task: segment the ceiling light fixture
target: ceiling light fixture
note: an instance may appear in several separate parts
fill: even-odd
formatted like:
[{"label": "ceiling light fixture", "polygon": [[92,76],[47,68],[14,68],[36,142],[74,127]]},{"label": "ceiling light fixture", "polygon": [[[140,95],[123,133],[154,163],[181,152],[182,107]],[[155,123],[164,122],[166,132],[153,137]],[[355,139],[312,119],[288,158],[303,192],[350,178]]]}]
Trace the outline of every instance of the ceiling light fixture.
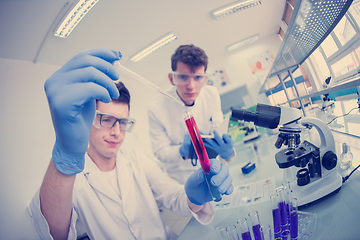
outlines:
[{"label": "ceiling light fixture", "polygon": [[168,33],[163,37],[151,44],[147,47],[129,59],[133,62],[136,62],[142,59],[151,53],[157,50],[178,38],[172,33]]},{"label": "ceiling light fixture", "polygon": [[243,0],[241,1],[233,2],[233,3],[226,5],[211,12],[212,16],[216,19],[227,16],[238,11],[239,11],[252,7],[256,6],[260,4],[261,4],[261,0]]},{"label": "ceiling light fixture", "polygon": [[231,51],[241,47],[247,45],[256,41],[259,39],[259,35],[255,35],[251,37],[244,40],[242,40],[227,47],[226,46],[227,51]]},{"label": "ceiling light fixture", "polygon": [[82,19],[91,9],[99,0],[80,0],[72,9],[68,14],[63,20],[60,25],[55,32],[54,35],[58,37],[64,38],[68,37],[77,25]]}]

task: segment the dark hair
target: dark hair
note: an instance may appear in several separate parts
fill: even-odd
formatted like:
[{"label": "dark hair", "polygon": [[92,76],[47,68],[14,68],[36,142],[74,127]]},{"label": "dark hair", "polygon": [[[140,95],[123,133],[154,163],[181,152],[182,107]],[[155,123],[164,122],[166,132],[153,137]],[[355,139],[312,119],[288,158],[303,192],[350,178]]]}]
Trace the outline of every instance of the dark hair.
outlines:
[{"label": "dark hair", "polygon": [[123,103],[128,105],[129,111],[130,109],[130,97],[131,99],[130,93],[126,87],[125,86],[123,82],[119,81],[115,84],[119,91],[120,95],[118,99],[114,99],[113,97],[112,101],[118,103]]},{"label": "dark hair", "polygon": [[[126,87],[125,86],[123,82],[119,81],[115,83],[115,84],[118,90],[120,95],[119,98],[115,99],[116,98],[112,98],[112,101],[118,103],[123,103],[128,105],[129,112],[130,110],[130,97],[131,99],[130,93]],[[100,100],[96,100],[96,104],[98,101]]]},{"label": "dark hair", "polygon": [[189,45],[183,45],[179,46],[171,58],[171,65],[172,71],[176,71],[177,66],[177,62],[179,61],[189,66],[192,71],[194,71],[198,68],[202,66],[204,66],[206,72],[208,62],[208,58],[204,50],[191,44]]}]

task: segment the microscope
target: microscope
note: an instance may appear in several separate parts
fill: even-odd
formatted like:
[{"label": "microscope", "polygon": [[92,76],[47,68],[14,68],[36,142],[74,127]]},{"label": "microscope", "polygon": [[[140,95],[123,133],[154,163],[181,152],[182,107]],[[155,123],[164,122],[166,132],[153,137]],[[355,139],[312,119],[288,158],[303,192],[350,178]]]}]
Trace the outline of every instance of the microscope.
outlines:
[{"label": "microscope", "polygon": [[[292,198],[297,198],[299,206],[307,205],[339,191],[342,185],[342,179],[337,170],[337,157],[335,153],[335,143],[334,138],[330,129],[326,124],[317,118],[307,117],[303,117],[300,110],[296,108],[286,107],[279,107],[262,104],[257,104],[256,111],[241,109],[232,109],[232,119],[251,121],[257,126],[273,129],[279,127],[279,134],[274,146],[281,150],[275,154],[275,159],[280,169],[285,169],[294,166],[301,169],[297,171],[296,180],[290,183]],[[320,147],[306,140],[300,142],[300,133],[304,130],[313,128],[312,127],[316,129],[320,137],[321,142]],[[286,148],[280,149],[285,144]]]}]

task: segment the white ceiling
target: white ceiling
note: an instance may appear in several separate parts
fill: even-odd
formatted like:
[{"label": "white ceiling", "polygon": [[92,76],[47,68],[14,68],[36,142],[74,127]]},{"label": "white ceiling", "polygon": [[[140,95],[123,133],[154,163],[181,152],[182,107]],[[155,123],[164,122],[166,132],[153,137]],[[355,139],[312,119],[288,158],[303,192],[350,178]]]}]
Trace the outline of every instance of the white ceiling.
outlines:
[{"label": "white ceiling", "polygon": [[[210,65],[212,58],[233,54],[226,51],[225,47],[240,40],[259,34],[260,39],[277,33],[284,10],[286,0],[261,0],[262,4],[233,14],[225,18],[216,20],[212,18],[210,11],[235,1],[233,0],[105,0],[100,0],[82,20],[68,38],[64,39],[53,36],[54,29],[62,17],[77,0],[59,0],[55,1],[43,0],[0,0],[0,58],[6,58],[48,63],[62,65],[78,52],[90,48],[105,47],[121,51],[123,56],[122,64],[132,70],[149,79],[156,84],[160,84],[166,80],[167,73],[171,71],[170,64],[170,57],[179,45],[192,43],[204,49],[209,57]],[[142,48],[151,43],[168,32],[172,32],[179,38],[135,64],[129,61],[130,57]]]}]

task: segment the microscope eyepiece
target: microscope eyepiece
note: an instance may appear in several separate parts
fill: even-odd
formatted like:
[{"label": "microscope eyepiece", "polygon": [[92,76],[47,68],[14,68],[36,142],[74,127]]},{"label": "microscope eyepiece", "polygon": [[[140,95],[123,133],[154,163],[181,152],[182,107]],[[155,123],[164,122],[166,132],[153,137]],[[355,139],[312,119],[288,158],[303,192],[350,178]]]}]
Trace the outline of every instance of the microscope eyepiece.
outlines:
[{"label": "microscope eyepiece", "polygon": [[252,122],[257,126],[273,129],[277,128],[278,125],[280,120],[281,109],[278,107],[271,106],[262,104],[258,104],[257,107],[256,112],[252,110],[244,109],[230,109],[232,110],[232,114],[231,119],[234,120],[242,120],[250,122]]}]

